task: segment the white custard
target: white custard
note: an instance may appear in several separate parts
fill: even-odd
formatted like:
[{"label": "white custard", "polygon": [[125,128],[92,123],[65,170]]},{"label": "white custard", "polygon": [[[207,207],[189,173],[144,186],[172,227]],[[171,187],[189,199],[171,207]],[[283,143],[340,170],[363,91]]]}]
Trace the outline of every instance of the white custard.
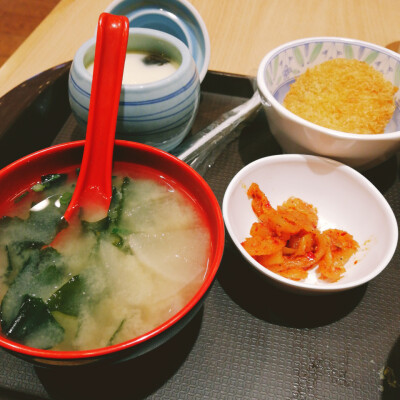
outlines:
[{"label": "white custard", "polygon": [[[134,51],[130,52],[127,52],[125,62],[123,78],[122,84],[142,84],[157,81],[165,78],[171,75],[179,68],[179,64],[176,61],[167,59],[159,56],[155,56],[147,52]],[[87,66],[87,70],[93,75],[93,68],[94,64],[93,62]]]}]

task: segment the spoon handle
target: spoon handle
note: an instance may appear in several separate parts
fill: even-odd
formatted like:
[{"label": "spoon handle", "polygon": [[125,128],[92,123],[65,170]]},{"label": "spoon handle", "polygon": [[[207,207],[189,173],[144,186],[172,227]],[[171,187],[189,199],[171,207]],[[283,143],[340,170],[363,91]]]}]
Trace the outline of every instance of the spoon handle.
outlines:
[{"label": "spoon handle", "polygon": [[79,208],[86,209],[84,218],[89,211],[89,219],[97,219],[106,217],[112,194],[112,164],[115,133],[127,44],[129,33],[129,20],[124,16],[119,16],[106,13],[102,13],[99,17],[94,60],[94,67],[85,144],[81,167],[76,187],[69,205],[64,215],[68,223]]}]

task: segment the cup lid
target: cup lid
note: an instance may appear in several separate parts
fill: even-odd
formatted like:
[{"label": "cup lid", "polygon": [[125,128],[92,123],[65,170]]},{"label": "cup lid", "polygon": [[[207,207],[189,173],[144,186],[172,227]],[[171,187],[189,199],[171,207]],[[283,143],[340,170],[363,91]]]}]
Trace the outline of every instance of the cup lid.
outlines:
[{"label": "cup lid", "polygon": [[125,15],[129,19],[130,27],[135,28],[147,28],[154,29],[168,33],[178,38],[189,48],[197,67],[199,76],[201,82],[204,78],[208,68],[210,57],[210,42],[208,32],[203,19],[193,5],[186,0],[115,0],[106,8],[105,12],[120,15]]}]

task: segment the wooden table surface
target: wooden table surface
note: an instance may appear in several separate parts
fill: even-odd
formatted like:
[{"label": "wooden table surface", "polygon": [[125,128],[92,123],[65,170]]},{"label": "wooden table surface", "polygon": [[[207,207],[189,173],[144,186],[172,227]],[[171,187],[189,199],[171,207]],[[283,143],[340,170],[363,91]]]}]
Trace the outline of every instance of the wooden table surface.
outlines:
[{"label": "wooden table surface", "polygon": [[[360,39],[384,46],[400,39],[400,0],[200,0],[190,0],[202,17],[208,29],[211,45],[210,70],[245,75],[256,75],[258,65],[265,54],[276,46],[295,39],[312,36],[339,36]],[[59,64],[71,60],[81,44],[94,35],[99,14],[110,4],[111,0],[62,0],[5,63],[0,69],[0,97],[16,86],[38,73]]]}]

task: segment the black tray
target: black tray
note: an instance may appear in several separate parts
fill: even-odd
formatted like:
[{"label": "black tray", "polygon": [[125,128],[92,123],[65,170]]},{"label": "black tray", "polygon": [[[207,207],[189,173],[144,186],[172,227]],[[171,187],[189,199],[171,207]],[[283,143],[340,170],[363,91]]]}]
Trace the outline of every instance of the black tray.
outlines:
[{"label": "black tray", "polygon": [[[35,367],[0,349],[0,399],[236,399],[305,399],[400,399],[400,277],[398,248],[389,266],[369,284],[346,292],[324,296],[306,296],[290,294],[272,286],[244,262],[227,236],[225,251],[217,278],[200,313],[181,333],[158,349],[139,358],[117,366],[47,369]],[[22,156],[60,141],[80,139],[83,134],[72,118],[68,101],[67,82],[70,63],[66,63],[34,77],[0,99],[0,167]],[[243,128],[239,137],[228,145],[214,164],[204,175],[220,202],[230,180],[241,167],[256,159],[282,152],[271,135],[264,115],[261,111]],[[207,126],[223,113],[248,99],[254,91],[251,78],[209,72],[202,84],[202,95],[199,113],[193,128],[194,133]],[[363,174],[374,183],[387,199],[398,219],[400,193],[398,156]]]}]

